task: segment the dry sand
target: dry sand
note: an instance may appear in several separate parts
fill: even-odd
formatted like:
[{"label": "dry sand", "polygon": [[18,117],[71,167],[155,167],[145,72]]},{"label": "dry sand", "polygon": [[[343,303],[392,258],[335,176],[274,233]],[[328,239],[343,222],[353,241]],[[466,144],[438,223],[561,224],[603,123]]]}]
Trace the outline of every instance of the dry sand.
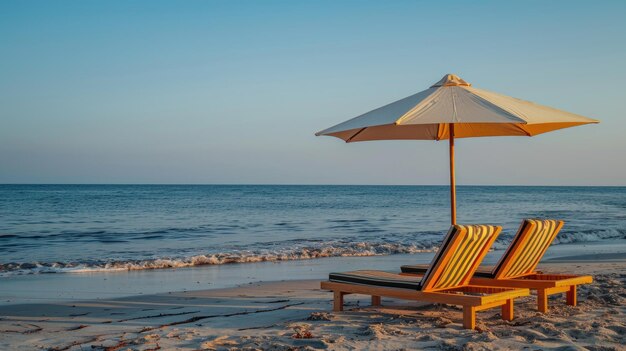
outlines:
[{"label": "dry sand", "polygon": [[228,289],[196,291],[103,300],[0,306],[0,350],[297,350],[329,349],[336,350],[400,350],[407,349],[465,350],[519,349],[536,350],[626,350],[626,276],[624,255],[618,255],[604,261],[583,257],[562,262],[543,263],[540,268],[547,272],[594,274],[595,284],[579,287],[579,307],[565,306],[563,297],[557,295],[550,300],[549,314],[536,313],[534,296],[516,300],[515,320],[507,323],[499,318],[499,308],[478,313],[478,327],[475,332],[461,328],[461,310],[453,306],[422,304],[396,300],[383,300],[384,307],[370,308],[366,296],[347,296],[346,312],[331,313],[331,293],[319,290],[319,281],[294,281],[259,283]]}]

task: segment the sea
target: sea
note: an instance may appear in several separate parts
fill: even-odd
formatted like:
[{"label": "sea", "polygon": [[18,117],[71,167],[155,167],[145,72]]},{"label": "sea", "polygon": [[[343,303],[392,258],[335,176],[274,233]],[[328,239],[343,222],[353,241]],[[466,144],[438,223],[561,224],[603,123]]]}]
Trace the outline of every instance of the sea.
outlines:
[{"label": "sea", "polygon": [[[435,251],[450,225],[448,186],[209,185],[0,185],[0,277],[36,274],[146,270],[275,261],[310,260],[328,257],[364,256],[382,256]],[[551,218],[567,222],[555,241],[554,245],[626,239],[626,187],[462,186],[457,187],[458,224],[499,224],[505,228],[493,247],[505,248],[523,218]]]}]

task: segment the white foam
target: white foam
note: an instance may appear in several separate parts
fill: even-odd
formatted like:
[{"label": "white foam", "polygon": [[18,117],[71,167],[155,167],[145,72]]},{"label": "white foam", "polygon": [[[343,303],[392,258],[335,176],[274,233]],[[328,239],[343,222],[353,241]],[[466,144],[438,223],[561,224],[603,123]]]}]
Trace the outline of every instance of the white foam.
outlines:
[{"label": "white foam", "polygon": [[[415,237],[404,239],[407,242],[331,241],[318,244],[300,245],[296,244],[278,249],[243,250],[218,253],[211,253],[182,257],[158,257],[153,259],[86,262],[24,263],[14,263],[0,264],[0,276],[51,273],[82,273],[181,268],[199,266],[283,261],[315,259],[329,257],[345,257],[374,256],[431,252],[436,251],[440,239],[423,237],[421,243],[416,244],[419,240],[419,233]],[[624,238],[625,233],[621,230],[608,229],[603,230],[560,233],[553,245],[578,242],[589,242],[609,239]],[[507,247],[510,241],[510,237],[500,237],[494,245],[493,249],[503,249]]]},{"label": "white foam", "polygon": [[112,261],[97,263],[60,263],[48,264],[44,263],[6,264],[0,267],[0,276],[20,274],[51,273],[80,273],[110,271],[122,271],[156,269],[179,268],[209,265],[218,265],[240,263],[252,263],[315,259],[327,257],[368,256],[429,252],[435,251],[436,247],[426,248],[398,243],[383,243],[358,242],[354,243],[342,243],[338,245],[327,245],[315,247],[300,247],[284,249],[273,251],[269,250],[257,251],[240,251],[175,258],[159,258],[143,260]]}]

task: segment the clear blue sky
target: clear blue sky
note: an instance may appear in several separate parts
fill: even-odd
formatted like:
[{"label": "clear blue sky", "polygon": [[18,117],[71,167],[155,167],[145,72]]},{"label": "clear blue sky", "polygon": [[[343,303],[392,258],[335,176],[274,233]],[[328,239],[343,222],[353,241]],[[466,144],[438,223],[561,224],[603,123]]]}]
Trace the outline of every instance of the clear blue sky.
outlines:
[{"label": "clear blue sky", "polygon": [[389,141],[346,144],[338,139],[313,136],[314,132],[426,88],[446,73],[455,73],[478,87],[552,106],[602,120],[601,124],[562,130],[531,138],[517,137],[466,139],[457,141],[457,175],[459,184],[626,185],[626,117],[626,1],[496,1],[490,2],[386,1],[0,1],[0,183],[266,183],[335,184],[447,184],[447,143],[430,141]]}]

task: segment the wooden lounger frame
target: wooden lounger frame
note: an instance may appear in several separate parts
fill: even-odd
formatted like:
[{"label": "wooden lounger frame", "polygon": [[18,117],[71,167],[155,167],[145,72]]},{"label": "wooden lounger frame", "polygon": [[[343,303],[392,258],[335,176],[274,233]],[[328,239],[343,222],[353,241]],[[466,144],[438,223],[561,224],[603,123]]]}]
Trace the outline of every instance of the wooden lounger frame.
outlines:
[{"label": "wooden lounger frame", "polygon": [[537,308],[539,312],[546,313],[548,310],[548,296],[561,293],[566,293],[566,305],[577,306],[577,285],[584,284],[589,284],[593,282],[592,276],[584,276],[561,274],[545,274],[533,273],[521,277],[510,279],[495,279],[475,277],[471,279],[470,284],[474,284],[487,286],[510,287],[526,288],[537,291]]},{"label": "wooden lounger frame", "polygon": [[457,305],[463,306],[463,328],[468,329],[475,329],[476,323],[476,312],[501,306],[502,312],[502,320],[513,320],[514,310],[513,300],[519,297],[528,296],[530,292],[524,288],[505,288],[478,286],[471,285],[439,291],[428,292],[408,289],[403,289],[325,281],[320,283],[322,289],[334,291],[333,311],[342,311],[344,296],[348,294],[358,294],[371,295],[372,306],[381,306],[381,297],[385,297]]},{"label": "wooden lounger frame", "polygon": [[434,257],[429,270],[421,281],[417,281],[422,286],[418,289],[390,287],[382,285],[352,283],[340,281],[329,281],[321,282],[321,289],[332,290],[334,294],[333,311],[343,311],[343,297],[347,294],[363,294],[372,296],[372,305],[380,305],[382,296],[394,298],[458,305],[463,306],[463,327],[467,329],[474,329],[476,324],[476,312],[487,309],[502,306],[502,318],[506,320],[513,320],[513,300],[518,297],[527,296],[531,293],[527,288],[507,288],[470,285],[470,279],[500,232],[502,228],[498,226],[467,226],[453,225],[444,239],[442,247]]}]

